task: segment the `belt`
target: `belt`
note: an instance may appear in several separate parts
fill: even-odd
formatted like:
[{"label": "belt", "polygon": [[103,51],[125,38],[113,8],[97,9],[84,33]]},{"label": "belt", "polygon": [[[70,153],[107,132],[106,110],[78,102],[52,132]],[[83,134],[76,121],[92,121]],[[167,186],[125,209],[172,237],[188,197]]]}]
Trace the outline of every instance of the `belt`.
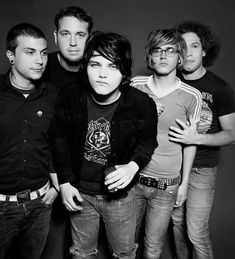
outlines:
[{"label": "belt", "polygon": [[139,178],[139,183],[140,183],[146,186],[151,187],[155,187],[155,188],[164,190],[169,186],[175,185],[179,183],[181,179],[181,178],[180,174],[178,177],[174,178],[162,178],[156,179],[158,178],[149,177],[142,175],[140,175]]},{"label": "belt", "polygon": [[14,195],[8,195],[0,194],[0,201],[6,201],[13,202],[17,202],[18,205],[25,203],[40,197],[48,191],[50,187],[50,183],[48,181],[47,184],[42,187],[41,188],[31,192],[30,190],[26,190],[21,192],[19,192]]}]

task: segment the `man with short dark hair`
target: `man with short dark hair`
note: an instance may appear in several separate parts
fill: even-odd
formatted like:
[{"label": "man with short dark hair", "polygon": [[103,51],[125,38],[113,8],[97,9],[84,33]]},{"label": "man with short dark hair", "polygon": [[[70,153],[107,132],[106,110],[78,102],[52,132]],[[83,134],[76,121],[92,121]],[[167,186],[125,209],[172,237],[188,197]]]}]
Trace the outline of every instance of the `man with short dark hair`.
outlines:
[{"label": "man with short dark hair", "polygon": [[82,58],[85,45],[93,26],[93,22],[92,18],[86,11],[79,7],[75,6],[68,6],[70,7],[63,8],[59,10],[55,17],[55,28],[54,35],[55,43],[58,48],[58,52],[53,52],[48,55],[48,63],[44,75],[45,80],[54,85],[60,87],[64,85],[68,85],[72,83],[79,85],[81,83],[81,79],[79,73],[76,73],[79,71],[81,64],[81,58]]},{"label": "man with short dark hair", "polygon": [[70,212],[73,245],[70,249],[74,259],[93,258],[98,253],[97,248],[100,217],[104,222],[108,241],[113,254],[113,258],[134,259],[136,250],[135,237],[135,218],[136,214],[134,186],[134,178],[138,171],[148,164],[157,144],[156,136],[157,130],[157,111],[153,100],[139,90],[130,87],[129,83],[132,62],[130,42],[122,36],[114,33],[95,33],[88,42],[84,54],[84,73],[87,83],[83,93],[75,86],[71,88],[63,88],[59,95],[56,108],[56,122],[54,130],[54,160],[56,169],[58,169],[63,203]]},{"label": "man with short dark hair", "polygon": [[[47,235],[49,230],[49,225],[52,203],[56,197],[59,190],[56,174],[52,172],[51,159],[49,147],[49,134],[54,114],[54,105],[57,94],[57,88],[44,83],[40,80],[47,62],[47,43],[44,34],[36,27],[30,24],[23,23],[17,25],[10,29],[7,35],[6,47],[7,49],[6,54],[11,65],[10,72],[0,77],[0,196],[0,259],[15,258],[14,255],[20,256],[25,259],[39,259],[45,244]],[[50,175],[52,180],[52,186],[50,183]]]},{"label": "man with short dark hair", "polygon": [[192,119],[186,124],[179,120],[176,120],[182,128],[170,127],[170,140],[179,143],[197,145],[197,151],[192,170],[190,174],[188,194],[187,200],[183,205],[175,209],[173,213],[173,219],[177,258],[191,258],[190,250],[186,243],[185,230],[187,227],[187,233],[193,247],[193,251],[198,259],[209,259],[213,258],[213,251],[209,233],[209,218],[213,202],[220,146],[235,144],[235,107],[233,90],[226,82],[210,71],[206,70],[207,67],[213,64],[219,53],[220,45],[217,36],[205,25],[192,21],[179,24],[176,28],[182,35],[186,42],[187,46],[187,54],[181,77],[183,81],[199,90],[202,94],[203,102],[201,116],[197,132],[197,125],[196,121]]}]

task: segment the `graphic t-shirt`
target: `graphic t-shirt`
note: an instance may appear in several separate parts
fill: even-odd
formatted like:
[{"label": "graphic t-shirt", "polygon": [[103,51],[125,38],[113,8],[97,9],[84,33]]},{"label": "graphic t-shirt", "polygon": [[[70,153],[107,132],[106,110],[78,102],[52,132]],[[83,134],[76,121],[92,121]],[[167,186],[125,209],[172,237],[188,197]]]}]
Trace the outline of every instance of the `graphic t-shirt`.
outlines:
[{"label": "graphic t-shirt", "polygon": [[118,101],[108,105],[100,105],[95,102],[89,95],[88,97],[87,103],[88,113],[88,126],[85,143],[84,150],[84,156],[80,174],[79,188],[82,192],[93,195],[98,194],[102,194],[105,192],[104,179],[104,171],[107,166],[108,157],[111,152],[110,137],[110,133],[111,121],[118,104]]},{"label": "graphic t-shirt", "polygon": [[182,82],[178,78],[178,84],[176,89],[170,93],[160,98],[156,96],[151,89],[153,89],[152,84],[153,76],[137,76],[132,79],[132,86],[148,94],[155,102],[158,108],[161,107],[163,111],[158,118],[158,132],[157,136],[158,146],[155,150],[151,160],[147,166],[142,171],[143,174],[158,178],[174,178],[179,175],[182,163],[182,145],[171,141],[169,141],[169,127],[171,126],[180,127],[176,122],[177,118],[185,122],[189,119],[190,115],[195,118],[199,119],[201,107],[201,95],[198,90]]},{"label": "graphic t-shirt", "polygon": [[[220,132],[221,128],[219,120],[219,117],[235,112],[235,108],[234,95],[232,88],[223,80],[213,73],[208,70],[202,77],[196,80],[186,80],[181,78],[184,82],[194,87],[200,91],[203,99],[202,110],[198,129],[199,133],[208,134]],[[194,162],[194,167],[213,167],[218,164],[220,147],[198,146],[196,156]]]}]

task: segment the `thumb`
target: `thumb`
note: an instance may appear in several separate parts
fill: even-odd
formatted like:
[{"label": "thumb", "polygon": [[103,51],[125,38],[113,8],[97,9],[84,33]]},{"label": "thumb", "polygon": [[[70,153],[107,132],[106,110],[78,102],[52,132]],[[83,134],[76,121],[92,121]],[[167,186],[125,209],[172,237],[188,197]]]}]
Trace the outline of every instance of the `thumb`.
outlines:
[{"label": "thumb", "polygon": [[78,190],[76,190],[75,195],[77,199],[79,202],[83,202],[83,200]]}]

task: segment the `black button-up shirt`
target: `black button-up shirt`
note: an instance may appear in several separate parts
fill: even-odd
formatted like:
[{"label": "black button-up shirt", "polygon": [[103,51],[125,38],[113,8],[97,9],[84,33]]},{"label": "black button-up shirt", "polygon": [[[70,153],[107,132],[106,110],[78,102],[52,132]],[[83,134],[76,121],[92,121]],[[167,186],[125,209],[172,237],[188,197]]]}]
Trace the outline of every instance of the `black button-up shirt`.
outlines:
[{"label": "black button-up shirt", "polygon": [[41,187],[48,181],[51,167],[49,145],[49,133],[54,115],[54,105],[57,93],[57,88],[51,85],[45,84],[40,82],[36,87],[36,91],[32,93],[26,98],[15,89],[11,85],[8,74],[0,76],[0,194],[14,194],[21,191],[29,189],[32,191]]}]

